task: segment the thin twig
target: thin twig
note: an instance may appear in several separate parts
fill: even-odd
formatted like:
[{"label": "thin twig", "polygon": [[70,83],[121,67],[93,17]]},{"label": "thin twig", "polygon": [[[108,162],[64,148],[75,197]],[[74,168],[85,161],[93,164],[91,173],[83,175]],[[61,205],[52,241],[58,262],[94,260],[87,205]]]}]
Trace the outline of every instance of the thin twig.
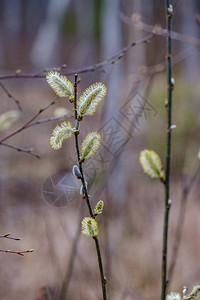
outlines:
[{"label": "thin twig", "polygon": [[116,64],[118,60],[120,60],[129,50],[135,46],[140,45],[144,43],[148,43],[148,41],[154,37],[154,34],[150,34],[145,37],[137,41],[135,41],[129,44],[115,53],[115,54],[108,58],[108,59],[96,64],[91,65],[87,67],[77,70],[68,71],[68,72],[61,67],[55,68],[51,68],[32,74],[27,74],[15,72],[14,74],[0,75],[0,80],[11,79],[23,79],[21,78],[27,79],[42,78],[46,77],[46,73],[51,70],[58,71],[62,73],[64,75],[69,75],[80,74],[84,73],[98,71],[96,70],[102,69],[109,65],[114,64]]},{"label": "thin twig", "polygon": [[24,251],[18,251],[6,250],[0,249],[0,252],[7,253],[18,254],[16,255],[24,256],[24,254],[33,252],[33,249],[28,250]]},{"label": "thin twig", "polygon": [[55,104],[58,98],[57,96],[56,98],[55,98],[47,105],[43,108],[41,108],[33,117],[32,116],[30,120],[26,122],[23,126],[11,133],[7,136],[0,140],[0,144],[1,143],[7,140],[20,132],[25,129],[28,128],[28,127],[37,117],[51,106]]},{"label": "thin twig", "polygon": [[2,89],[10,99],[12,99],[16,104],[19,110],[22,111],[22,108],[20,104],[19,100],[18,100],[10,93],[2,82],[0,82],[0,85]]},{"label": "thin twig", "polygon": [[18,241],[22,239],[18,238],[15,238],[10,236],[11,233],[6,233],[8,234],[0,235],[0,238],[5,238]]},{"label": "thin twig", "polygon": [[40,157],[37,153],[33,152],[32,153],[32,149],[27,149],[11,145],[6,143],[0,142],[0,145],[16,150],[19,152],[23,152],[31,155],[39,159],[40,159]]},{"label": "thin twig", "polygon": [[64,115],[57,117],[53,117],[41,119],[26,126],[26,128],[27,128],[37,125],[53,121],[58,120],[65,118],[71,118],[75,116],[72,115]]},{"label": "thin twig", "polygon": [[[79,167],[81,175],[81,180],[84,192],[84,197],[86,201],[90,215],[93,218],[95,218],[95,215],[93,213],[89,197],[86,184],[84,177],[83,166],[82,167],[83,162],[81,161],[80,160],[80,153],[78,139],[78,134],[76,134],[75,135],[75,141],[77,156],[79,164]],[[98,261],[100,273],[101,280],[102,286],[102,290],[103,300],[105,300],[107,299],[106,294],[106,278],[104,275],[103,266],[100,249],[98,238],[99,237],[93,237],[96,247]],[[78,133],[79,127],[79,122],[77,119],[77,84],[78,74],[75,74],[74,93],[74,102],[75,122],[75,127]]]},{"label": "thin twig", "polygon": [[165,194],[165,211],[164,215],[163,234],[162,262],[162,271],[161,294],[161,300],[165,300],[166,295],[167,283],[167,266],[168,244],[168,237],[169,217],[169,213],[171,205],[170,194],[170,177],[171,155],[171,137],[172,129],[171,131],[172,109],[172,94],[174,82],[173,84],[172,79],[172,56],[171,37],[170,32],[171,34],[171,22],[173,11],[172,5],[170,4],[170,0],[165,0],[165,4],[167,29],[168,34],[167,37],[167,53],[166,57],[167,61],[167,77],[168,85],[167,110],[167,140],[166,145],[167,149],[166,158],[166,171]]},{"label": "thin twig", "polygon": [[[139,19],[137,21],[137,17],[136,19],[127,17],[123,12],[120,12],[119,16],[122,21],[128,24],[132,24],[138,26],[138,29],[142,30],[149,33],[153,33],[154,35],[161,36],[165,36],[165,38],[168,34],[168,31],[160,26],[156,25],[155,26],[149,25],[143,22]],[[172,39],[191,44],[200,48],[200,40],[194,37],[183,34],[174,31],[170,31],[170,36]]]}]

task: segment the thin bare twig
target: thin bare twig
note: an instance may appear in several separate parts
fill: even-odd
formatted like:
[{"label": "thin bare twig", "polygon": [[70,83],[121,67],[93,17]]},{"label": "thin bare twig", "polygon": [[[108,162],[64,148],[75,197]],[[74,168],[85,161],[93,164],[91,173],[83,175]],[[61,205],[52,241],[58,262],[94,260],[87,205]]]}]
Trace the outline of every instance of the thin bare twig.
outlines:
[{"label": "thin bare twig", "polygon": [[116,64],[118,60],[120,60],[129,50],[135,46],[140,45],[144,43],[148,43],[148,41],[154,37],[154,34],[150,34],[145,37],[137,41],[134,41],[118,51],[113,55],[107,59],[99,63],[91,65],[87,67],[81,69],[69,71],[68,72],[62,67],[45,69],[42,71],[32,74],[27,74],[16,72],[12,74],[0,75],[0,80],[11,79],[20,79],[24,78],[25,79],[44,78],[46,77],[46,73],[51,70],[58,71],[62,73],[64,75],[73,75],[76,73],[81,74],[89,72],[93,72],[104,68],[109,65]]},{"label": "thin bare twig", "polygon": [[58,97],[55,98],[47,105],[43,108],[42,108],[28,121],[22,126],[18,129],[11,133],[7,136],[0,140],[0,144],[1,143],[7,140],[20,132],[25,129],[28,128],[29,125],[42,113],[50,107],[55,104],[58,99]]},{"label": "thin bare twig", "polygon": [[64,115],[57,117],[53,117],[41,119],[35,122],[30,124],[27,126],[25,127],[27,128],[37,125],[53,121],[62,119],[63,118],[73,118],[73,115]]},{"label": "thin bare twig", "polygon": [[5,143],[0,142],[0,145],[16,150],[19,152],[23,152],[31,155],[39,159],[40,159],[40,157],[37,153],[33,152],[32,153],[32,149],[27,149],[15,146]]},{"label": "thin bare twig", "polygon": [[[132,24],[138,27],[139,30],[142,30],[149,33],[153,33],[155,35],[161,36],[165,36],[165,38],[168,34],[167,30],[161,27],[162,26],[154,25],[156,26],[149,25],[136,18],[130,18],[125,15],[121,12],[120,13],[120,19],[124,22],[128,24]],[[173,31],[170,32],[170,37],[175,40],[188,43],[198,47],[200,47],[200,40],[194,37],[183,34]]]},{"label": "thin bare twig", "polygon": [[24,256],[24,254],[33,252],[33,249],[25,250],[27,251],[18,251],[6,250],[0,249],[0,252],[7,253],[18,254],[16,255]]},{"label": "thin bare twig", "polygon": [[0,82],[0,86],[4,92],[5,92],[7,96],[15,102],[19,110],[22,111],[22,108],[20,104],[19,100],[16,99],[8,90],[2,82]]},{"label": "thin bare twig", "polygon": [[18,241],[22,239],[18,238],[15,238],[10,236],[11,233],[6,233],[8,234],[0,235],[0,238],[5,238],[14,240]]}]

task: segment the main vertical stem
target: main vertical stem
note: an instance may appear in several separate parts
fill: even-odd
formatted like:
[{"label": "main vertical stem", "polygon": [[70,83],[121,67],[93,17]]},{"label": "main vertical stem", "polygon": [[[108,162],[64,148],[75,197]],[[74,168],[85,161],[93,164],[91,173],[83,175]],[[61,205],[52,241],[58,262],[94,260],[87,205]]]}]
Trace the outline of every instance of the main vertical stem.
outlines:
[{"label": "main vertical stem", "polygon": [[167,52],[166,56],[167,62],[167,76],[168,88],[167,105],[166,103],[167,111],[167,140],[166,167],[166,171],[165,194],[165,212],[164,216],[163,235],[162,263],[162,277],[161,300],[165,300],[166,296],[167,282],[167,262],[168,230],[169,212],[171,204],[170,195],[170,175],[171,153],[171,134],[172,130],[171,125],[172,125],[171,121],[172,117],[172,94],[174,83],[172,77],[172,58],[171,35],[171,21],[173,13],[173,9],[171,4],[169,0],[165,0],[166,10],[167,35]]},{"label": "main vertical stem", "polygon": [[[88,208],[90,215],[92,218],[96,218],[95,217],[92,210],[86,184],[84,177],[83,166],[82,167],[83,163],[84,162],[80,161],[80,152],[79,147],[78,134],[75,134],[75,141],[77,156],[79,164],[79,169],[82,177],[81,180],[85,196],[85,198]],[[99,268],[102,286],[102,292],[103,300],[105,300],[107,299],[106,292],[106,278],[104,275],[103,266],[100,249],[98,238],[99,237],[94,236],[93,238],[95,242],[97,255]],[[78,74],[75,74],[74,93],[74,105],[75,123],[75,127],[78,133],[79,127],[79,122],[77,119],[77,84]]]}]

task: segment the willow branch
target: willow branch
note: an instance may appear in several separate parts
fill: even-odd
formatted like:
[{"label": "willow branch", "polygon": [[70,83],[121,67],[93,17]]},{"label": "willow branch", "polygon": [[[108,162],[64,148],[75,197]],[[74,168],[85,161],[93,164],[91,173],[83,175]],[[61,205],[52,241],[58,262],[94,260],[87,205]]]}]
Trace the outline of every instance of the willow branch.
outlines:
[{"label": "willow branch", "polygon": [[55,99],[54,99],[47,105],[43,108],[41,108],[33,117],[32,116],[30,120],[26,122],[23,126],[11,133],[7,136],[0,140],[0,144],[1,143],[7,140],[20,132],[29,127],[30,124],[42,113],[50,107],[55,104],[58,98],[57,96]]},{"label": "willow branch", "polygon": [[27,128],[35,126],[41,124],[54,121],[57,120],[59,120],[65,118],[65,119],[67,118],[71,118],[74,116],[72,115],[61,115],[63,116],[55,117],[46,118],[38,120],[37,121],[32,123],[25,127]]},{"label": "willow branch", "polygon": [[171,156],[171,137],[172,129],[171,131],[172,109],[172,93],[173,89],[172,72],[172,56],[171,37],[170,32],[171,34],[171,22],[173,11],[172,5],[171,5],[169,0],[165,0],[165,4],[167,29],[168,34],[166,39],[167,43],[167,53],[166,57],[167,61],[167,79],[168,85],[167,108],[167,138],[166,145],[167,149],[166,158],[166,171],[165,194],[165,211],[164,215],[163,234],[162,262],[162,271],[161,294],[161,300],[165,300],[166,296],[167,282],[167,266],[168,244],[168,238],[169,216],[169,212],[171,204],[170,195],[170,178]]},{"label": "willow branch", "polygon": [[[167,37],[168,35],[168,31],[160,26],[157,25],[153,26],[145,23],[140,20],[140,17],[133,19],[135,18],[130,18],[125,15],[121,12],[120,13],[120,19],[124,22],[128,24],[135,25],[138,29],[146,32],[151,33],[157,36],[162,36]],[[194,37],[179,33],[171,30],[170,35],[171,39],[191,44],[197,47],[200,47],[200,40]]]},{"label": "willow branch", "polygon": [[31,249],[24,251],[18,251],[6,250],[0,249],[0,252],[6,253],[17,254],[17,255],[24,256],[24,254],[33,252],[33,249]]},{"label": "willow branch", "polygon": [[[86,201],[90,215],[93,218],[95,218],[95,215],[93,213],[89,197],[86,184],[84,177],[83,166],[82,167],[83,162],[81,161],[80,160],[80,154],[78,137],[79,129],[79,122],[77,118],[77,82],[78,74],[75,74],[74,93],[74,105],[75,123],[75,127],[77,131],[77,134],[75,134],[75,143],[78,161],[79,163],[79,168],[81,175],[81,179],[84,192],[84,197]],[[101,279],[102,289],[103,300],[105,300],[107,299],[106,292],[106,277],[104,276],[103,265],[102,261],[100,248],[98,239],[99,238],[94,236],[93,238],[95,242],[97,255],[99,267],[100,275]]]},{"label": "willow branch", "polygon": [[154,37],[154,34],[150,34],[145,37],[137,41],[134,41],[118,51],[113,55],[107,59],[99,63],[91,65],[87,67],[81,69],[69,71],[66,71],[64,67],[52,68],[46,69],[36,73],[32,74],[27,74],[16,72],[12,74],[8,74],[0,75],[0,80],[11,79],[28,79],[41,78],[45,78],[48,71],[52,70],[61,72],[64,75],[68,75],[81,74],[89,72],[93,72],[104,68],[109,65],[116,64],[130,49],[134,47],[142,44],[147,43]]},{"label": "willow branch", "polygon": [[0,235],[0,238],[5,238],[18,241],[22,239],[18,238],[15,238],[10,236],[11,233],[7,233],[3,235]]},{"label": "willow branch", "polygon": [[10,148],[19,152],[23,152],[31,155],[39,159],[41,157],[36,153],[31,150],[33,149],[27,149],[15,146],[2,142],[0,142],[0,145]]}]

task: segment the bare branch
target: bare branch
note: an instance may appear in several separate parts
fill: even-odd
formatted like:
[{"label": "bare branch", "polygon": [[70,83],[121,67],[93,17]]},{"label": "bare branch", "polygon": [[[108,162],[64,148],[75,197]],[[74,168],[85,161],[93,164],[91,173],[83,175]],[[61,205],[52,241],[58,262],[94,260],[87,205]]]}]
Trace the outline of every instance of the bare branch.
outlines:
[{"label": "bare branch", "polygon": [[18,100],[10,93],[2,82],[0,82],[0,86],[4,92],[5,92],[7,96],[15,102],[19,110],[22,111],[22,107],[21,106],[19,100]]},{"label": "bare branch", "polygon": [[65,70],[66,66],[65,65],[58,68],[55,68],[45,69],[41,71],[34,74],[26,74],[18,72],[11,74],[4,75],[0,75],[0,80],[9,79],[20,79],[24,78],[25,79],[44,78],[46,77],[46,73],[51,70],[58,71],[62,73],[64,75],[69,75],[80,74],[89,72],[93,72],[104,68],[109,65],[114,64],[116,64],[132,47],[143,44],[144,43],[149,43],[147,42],[155,36],[152,32],[151,34],[147,36],[140,40],[133,42],[129,44],[125,47],[118,51],[112,56],[106,60],[96,64],[94,64],[85,68],[80,69],[76,70],[71,70],[73,71],[68,72]]},{"label": "bare branch", "polygon": [[[23,251],[18,251],[8,250],[0,249],[0,252],[6,253],[10,253],[17,254],[21,256],[24,256],[24,254],[33,252],[35,250],[31,249]],[[0,238],[5,238],[14,240],[18,241],[22,239],[18,238],[10,237],[10,234],[12,233],[7,233],[3,235],[0,235]]]},{"label": "bare branch", "polygon": [[37,125],[53,121],[58,120],[65,118],[73,118],[73,115],[64,115],[57,117],[53,117],[41,119],[35,122],[30,124],[27,126],[25,127],[27,128]]},{"label": "bare branch", "polygon": [[[161,27],[162,26],[154,25],[156,26],[149,25],[143,22],[140,21],[142,20],[135,20],[134,18],[130,18],[125,15],[121,12],[120,13],[120,19],[125,23],[137,26],[139,30],[142,30],[146,32],[151,33],[155,35],[162,36],[167,36],[167,30]],[[170,36],[172,39],[188,43],[198,47],[200,47],[200,40],[194,37],[183,34],[173,31],[171,31]]]},{"label": "bare branch", "polygon": [[5,141],[17,134],[23,130],[29,127],[27,126],[34,121],[39,115],[45,111],[50,107],[55,104],[58,99],[58,97],[55,98],[47,105],[43,108],[40,109],[30,120],[26,122],[23,126],[11,133],[7,136],[0,140],[1,145],[4,141]]},{"label": "bare branch", "polygon": [[40,156],[37,154],[33,152],[32,153],[32,149],[27,149],[11,145],[6,143],[0,142],[0,145],[16,150],[20,152],[24,152],[33,156],[39,159],[40,159]]},{"label": "bare branch", "polygon": [[15,240],[17,241],[22,239],[18,238],[10,237],[10,234],[12,233],[6,233],[8,234],[0,235],[0,238],[5,238]]},{"label": "bare branch", "polygon": [[6,250],[0,249],[0,252],[7,253],[18,254],[16,255],[24,256],[24,254],[33,252],[35,250],[31,249],[24,251],[18,251]]}]

